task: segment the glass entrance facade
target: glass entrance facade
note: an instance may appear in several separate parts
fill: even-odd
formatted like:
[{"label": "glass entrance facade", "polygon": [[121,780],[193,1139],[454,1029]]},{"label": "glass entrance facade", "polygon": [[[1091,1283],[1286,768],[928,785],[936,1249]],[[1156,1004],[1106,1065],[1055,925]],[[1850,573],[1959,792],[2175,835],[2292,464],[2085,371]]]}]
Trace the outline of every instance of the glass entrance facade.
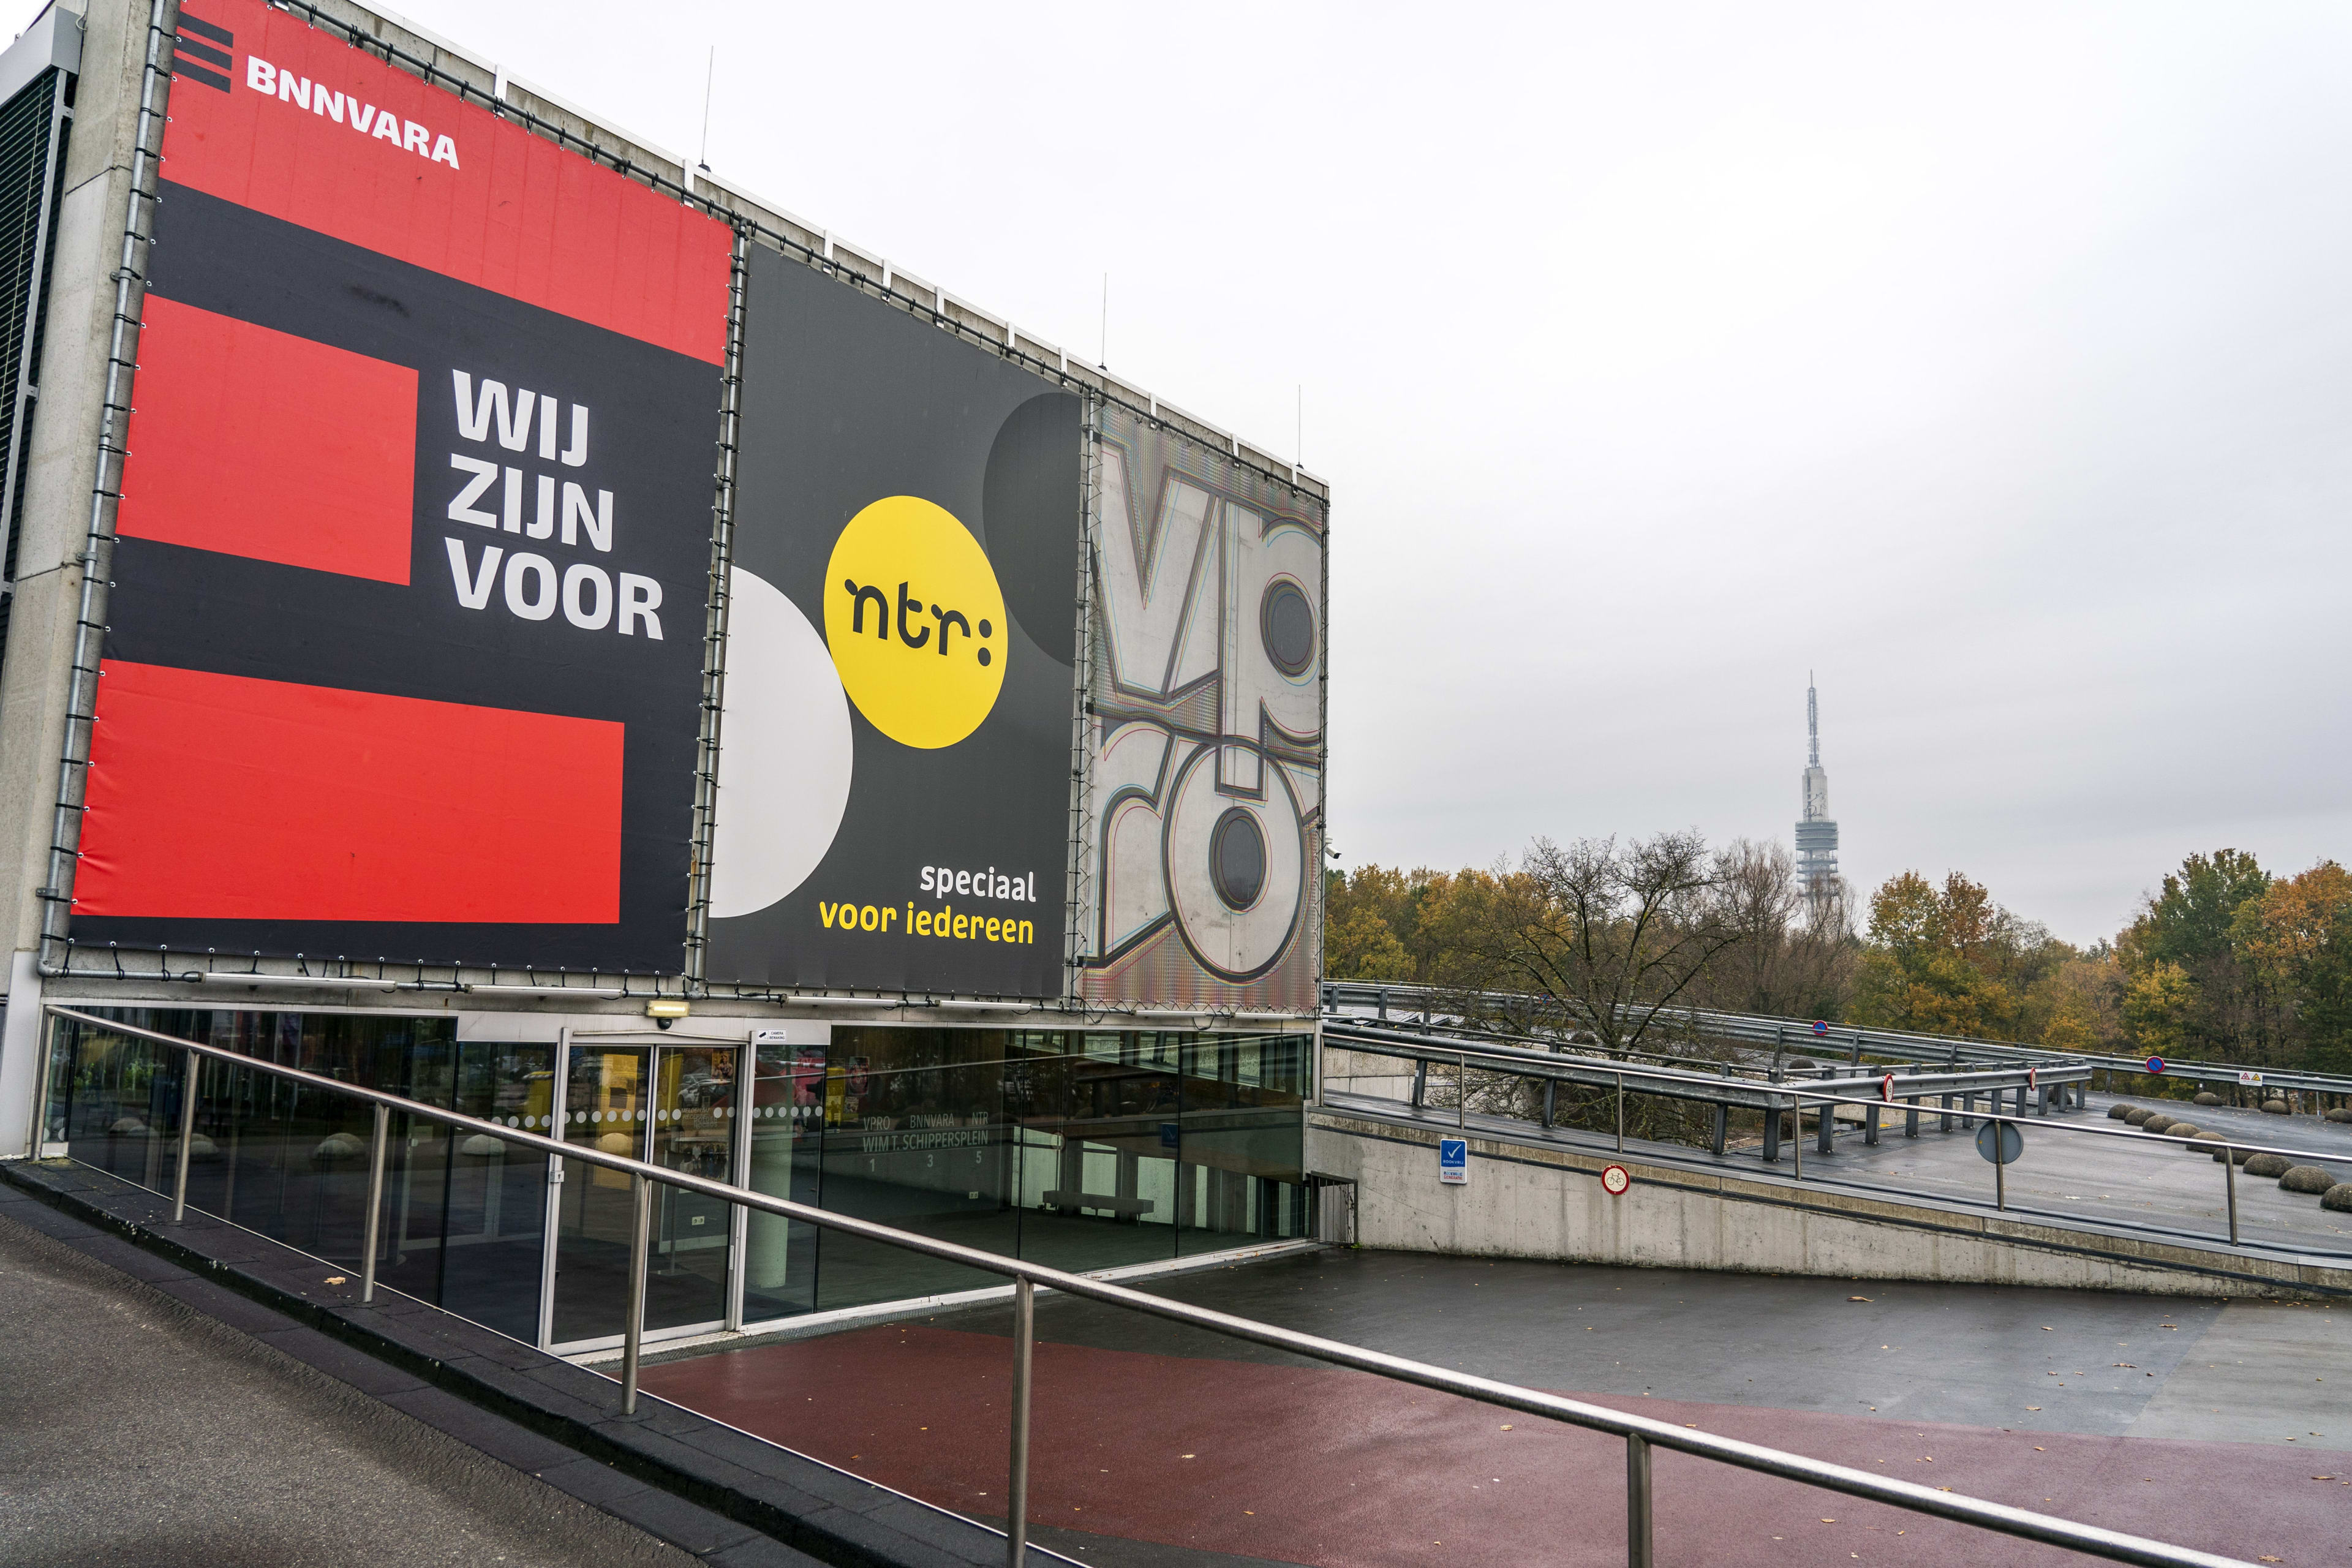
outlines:
[{"label": "glass entrance facade", "polygon": [[[571,1045],[557,1122],[563,1140],[725,1182],[732,1176],[733,1122],[729,1116],[740,1047],[698,1042],[634,1045],[599,1040]],[[549,1342],[570,1344],[617,1338],[624,1331],[634,1213],[630,1178],[618,1173],[565,1159],[558,1186]],[[649,1331],[719,1328],[728,1319],[730,1258],[730,1215],[724,1203],[658,1185],[652,1190],[645,1328]]]},{"label": "glass entrance facade", "polygon": [[[635,1029],[572,1033],[565,1045],[460,1040],[455,1019],[377,1014],[117,1011],[123,1021],[539,1132],[984,1249],[1085,1271],[1307,1235],[1310,1215],[1300,1167],[1310,1036],[834,1026],[829,1044],[785,1043],[776,1030],[730,1039]],[[627,1178],[579,1162],[523,1153],[492,1137],[394,1117],[378,1277],[387,1285],[537,1344],[570,1350],[610,1342],[621,1334],[633,1209]],[[647,1333],[677,1335],[998,1283],[972,1270],[656,1186],[646,1300]],[[362,1245],[371,1112],[361,1101],[215,1062],[201,1068],[190,1156],[192,1205],[337,1263],[356,1268]],[[46,1094],[46,1141],[74,1158],[160,1192],[176,1169],[182,1055],[111,1030],[58,1022]]]}]

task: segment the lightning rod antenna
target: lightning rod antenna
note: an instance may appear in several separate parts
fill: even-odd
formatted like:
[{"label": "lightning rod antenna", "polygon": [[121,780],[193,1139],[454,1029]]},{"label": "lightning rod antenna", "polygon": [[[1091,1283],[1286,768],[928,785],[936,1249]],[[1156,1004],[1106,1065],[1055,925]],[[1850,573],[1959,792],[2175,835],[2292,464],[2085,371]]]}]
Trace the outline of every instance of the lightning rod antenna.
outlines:
[{"label": "lightning rod antenna", "polygon": [[700,152],[698,160],[698,166],[705,173],[709,173],[708,148],[712,88],[715,81],[715,43],[710,49],[707,65],[705,110],[703,120]]}]

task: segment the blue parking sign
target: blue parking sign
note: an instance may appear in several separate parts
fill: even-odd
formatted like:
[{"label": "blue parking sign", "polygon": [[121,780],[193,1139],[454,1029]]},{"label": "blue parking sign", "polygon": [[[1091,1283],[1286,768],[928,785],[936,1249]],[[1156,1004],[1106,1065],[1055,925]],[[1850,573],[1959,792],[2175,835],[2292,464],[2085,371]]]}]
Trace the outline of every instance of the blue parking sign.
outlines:
[{"label": "blue parking sign", "polygon": [[1441,1138],[1439,1144],[1439,1171],[1441,1183],[1448,1184],[1466,1184],[1468,1179],[1467,1140],[1460,1138]]}]

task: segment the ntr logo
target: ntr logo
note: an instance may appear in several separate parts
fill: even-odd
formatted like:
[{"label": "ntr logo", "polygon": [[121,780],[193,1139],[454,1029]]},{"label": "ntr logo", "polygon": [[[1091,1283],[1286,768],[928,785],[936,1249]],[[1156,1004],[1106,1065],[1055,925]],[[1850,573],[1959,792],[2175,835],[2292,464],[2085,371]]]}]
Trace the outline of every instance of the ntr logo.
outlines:
[{"label": "ntr logo", "polygon": [[[852,599],[852,636],[864,633],[866,601],[872,600],[876,610],[876,637],[887,641],[891,624],[887,599],[880,589],[845,578],[843,587]],[[919,626],[919,618],[926,607],[920,599],[909,595],[908,581],[899,582],[897,594],[897,625],[898,639],[909,648],[921,648],[930,642],[935,628]],[[938,632],[937,652],[942,657],[950,655],[952,636],[960,630],[970,639],[975,632],[971,623],[959,611],[935,603],[928,607]],[[994,656],[986,642],[992,635],[992,621],[983,617],[978,621],[975,657],[981,666],[990,666]]]},{"label": "ntr logo", "polygon": [[897,496],[875,501],[854,516],[834,546],[826,574],[824,631],[845,689],[861,714],[886,735],[910,748],[939,749],[962,742],[986,719],[1001,692],[1009,642],[1003,594],[986,553],[967,528],[946,510],[917,497]]}]

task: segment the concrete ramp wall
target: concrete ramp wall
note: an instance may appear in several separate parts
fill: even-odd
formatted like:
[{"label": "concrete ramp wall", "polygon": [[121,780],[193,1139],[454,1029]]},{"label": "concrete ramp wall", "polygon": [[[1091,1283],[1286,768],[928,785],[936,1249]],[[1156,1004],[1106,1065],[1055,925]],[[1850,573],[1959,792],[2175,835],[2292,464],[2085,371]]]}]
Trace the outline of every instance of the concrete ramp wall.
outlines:
[{"label": "concrete ramp wall", "polygon": [[[2207,1296],[2352,1298],[2352,1271],[2259,1248],[2207,1247],[2016,1219],[1927,1201],[1898,1201],[1805,1184],[1471,1136],[1469,1183],[1454,1187],[1439,1184],[1435,1144],[1445,1130],[1412,1121],[1318,1108],[1307,1117],[1307,1168],[1356,1182],[1357,1243],[1382,1249],[1748,1272],[2038,1286]],[[1611,1196],[1599,1178],[1610,1164],[1622,1164],[1633,1180],[1623,1196]]]}]

